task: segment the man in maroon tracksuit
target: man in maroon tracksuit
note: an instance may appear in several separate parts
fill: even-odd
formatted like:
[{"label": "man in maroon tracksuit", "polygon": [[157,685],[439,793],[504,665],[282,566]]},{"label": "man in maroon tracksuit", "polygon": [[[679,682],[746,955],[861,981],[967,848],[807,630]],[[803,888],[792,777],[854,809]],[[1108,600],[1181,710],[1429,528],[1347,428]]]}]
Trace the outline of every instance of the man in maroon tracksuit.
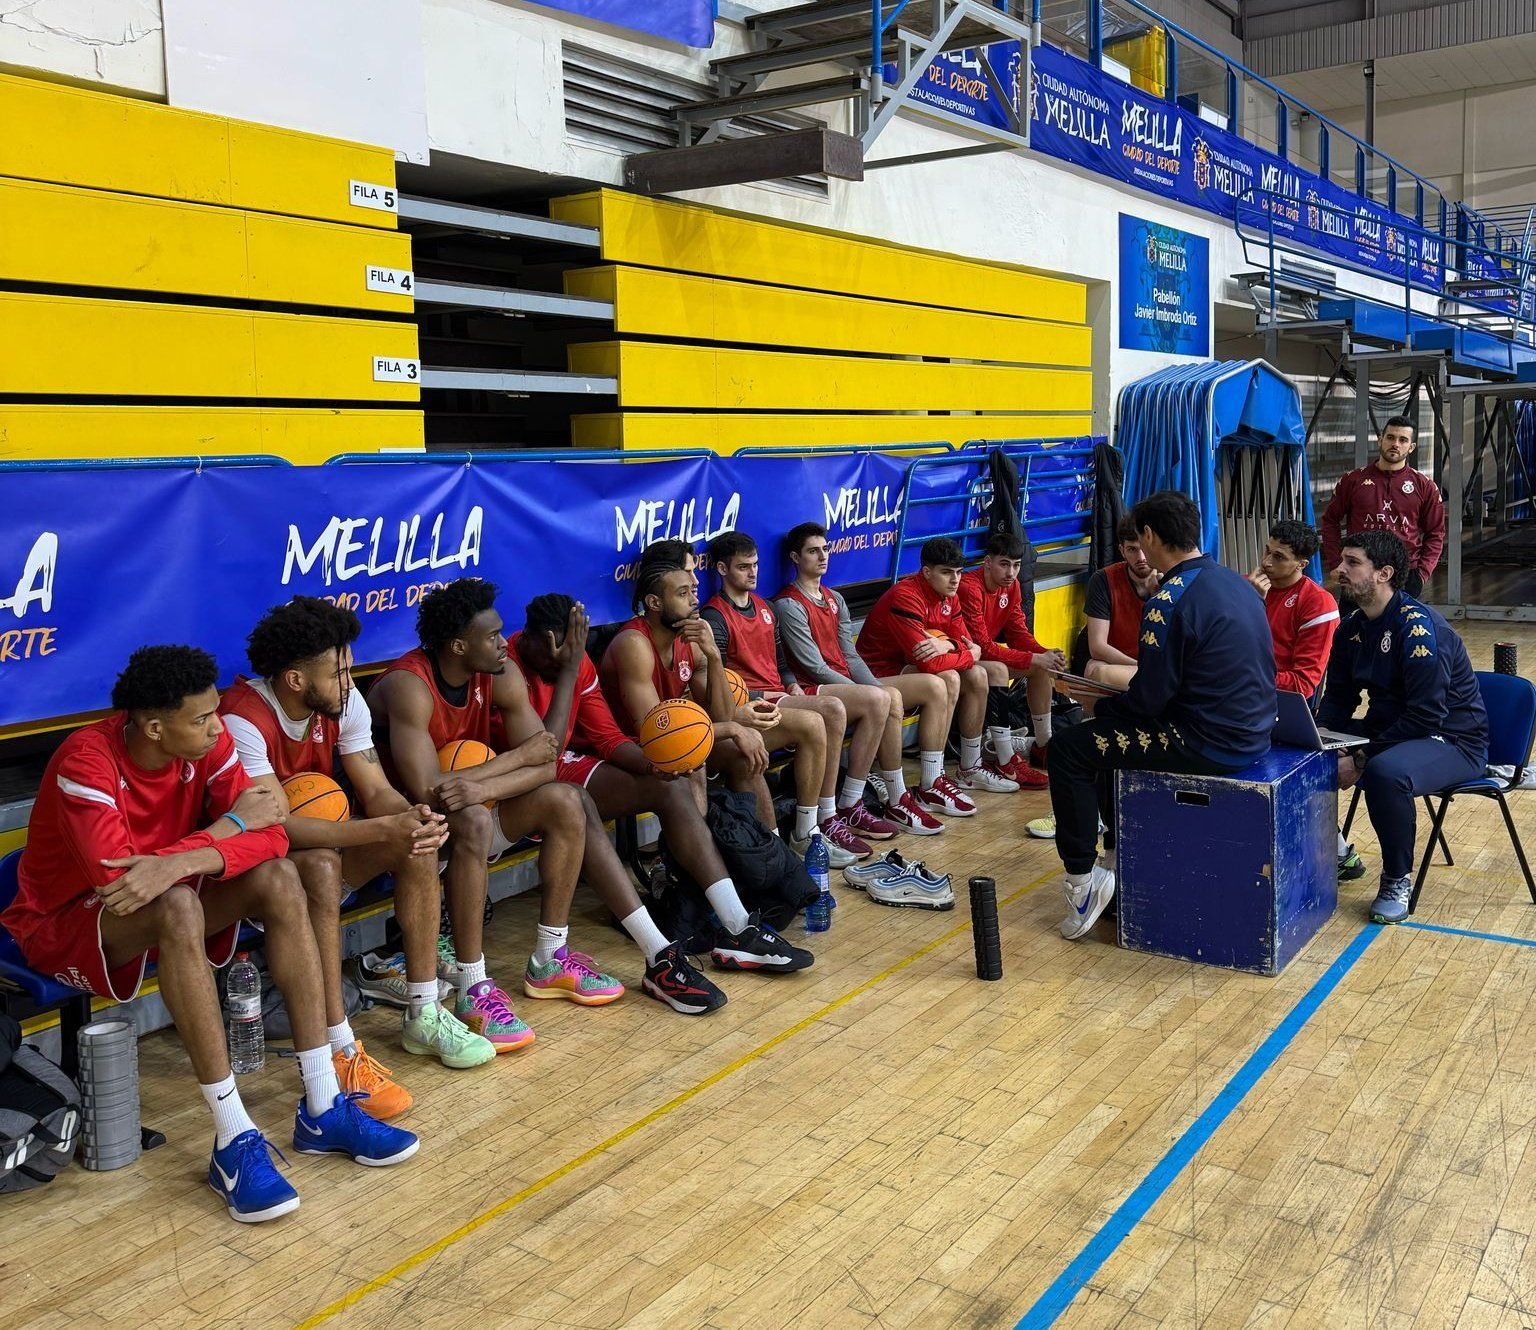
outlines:
[{"label": "man in maroon tracksuit", "polygon": [[1446,537],[1446,514],[1439,489],[1431,477],[1407,465],[1415,445],[1415,427],[1409,419],[1397,415],[1388,420],[1381,433],[1377,460],[1342,477],[1320,521],[1323,550],[1323,566],[1331,584],[1340,559],[1343,535],[1380,529],[1402,539],[1411,560],[1402,588],[1412,596],[1420,595],[1438,563]]}]

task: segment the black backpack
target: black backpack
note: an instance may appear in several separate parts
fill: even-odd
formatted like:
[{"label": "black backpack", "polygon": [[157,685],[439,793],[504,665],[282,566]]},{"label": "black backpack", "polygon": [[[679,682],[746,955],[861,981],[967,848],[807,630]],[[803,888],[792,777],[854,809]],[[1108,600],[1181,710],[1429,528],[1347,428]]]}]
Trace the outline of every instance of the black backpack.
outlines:
[{"label": "black backpack", "polygon": [[30,1045],[22,1044],[20,1027],[10,1016],[0,1013],[0,1194],[30,1190],[48,1183],[68,1165],[76,1147],[81,1124],[81,1101],[77,1086],[59,1067]]},{"label": "black backpack", "polygon": [[[705,821],[745,907],[775,929],[783,929],[818,893],[800,859],[781,838],[770,833],[758,819],[753,794],[722,789],[711,789]],[[663,838],[662,855],[673,885],[658,901],[648,901],[659,927],[684,943],[690,952],[706,950],[714,944],[714,920],[700,884],[695,883],[673,857]],[[673,921],[670,930],[664,918]]]}]

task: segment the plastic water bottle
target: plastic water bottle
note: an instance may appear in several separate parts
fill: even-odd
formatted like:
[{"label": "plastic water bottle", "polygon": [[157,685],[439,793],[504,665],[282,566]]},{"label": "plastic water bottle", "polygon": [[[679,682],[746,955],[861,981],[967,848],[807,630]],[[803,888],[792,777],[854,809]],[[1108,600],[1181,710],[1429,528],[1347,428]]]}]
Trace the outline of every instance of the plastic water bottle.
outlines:
[{"label": "plastic water bottle", "polygon": [[818,889],[818,898],[805,908],[805,927],[808,933],[827,931],[831,925],[831,911],[836,903],[829,886],[829,855],[820,830],[813,830],[804,861],[807,872]]},{"label": "plastic water bottle", "polygon": [[246,953],[240,952],[229,972],[226,991],[226,1008],[228,1049],[232,1070],[237,1074],[247,1074],[260,1071],[264,1065],[264,1026],[261,1009],[261,988],[259,972]]}]

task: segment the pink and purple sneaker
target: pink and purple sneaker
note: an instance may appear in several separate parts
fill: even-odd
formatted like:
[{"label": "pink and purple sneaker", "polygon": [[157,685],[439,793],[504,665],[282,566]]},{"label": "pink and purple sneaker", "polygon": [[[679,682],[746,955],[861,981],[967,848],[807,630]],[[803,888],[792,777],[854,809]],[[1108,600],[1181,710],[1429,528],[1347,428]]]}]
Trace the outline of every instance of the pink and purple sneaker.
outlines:
[{"label": "pink and purple sneaker", "polygon": [[525,995],[534,999],[562,999],[589,1006],[607,1005],[624,995],[624,987],[617,979],[602,972],[590,956],[561,947],[548,962],[541,963],[530,957],[523,982]]},{"label": "pink and purple sneaker", "polygon": [[488,978],[476,984],[457,998],[454,1013],[460,1022],[493,1045],[498,1054],[510,1053],[526,1047],[535,1041],[535,1034],[511,1009],[509,996]]}]

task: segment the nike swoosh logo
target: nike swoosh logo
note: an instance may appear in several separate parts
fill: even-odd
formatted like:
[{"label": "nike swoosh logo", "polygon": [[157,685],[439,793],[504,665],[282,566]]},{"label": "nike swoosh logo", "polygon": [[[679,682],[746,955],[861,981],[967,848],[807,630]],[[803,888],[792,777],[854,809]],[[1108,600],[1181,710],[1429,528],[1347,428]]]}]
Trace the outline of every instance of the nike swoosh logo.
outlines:
[{"label": "nike swoosh logo", "polygon": [[240,1174],[238,1168],[233,1176],[225,1173],[219,1164],[215,1161],[215,1169],[224,1185],[227,1191],[233,1192],[238,1184]]},{"label": "nike swoosh logo", "polygon": [[319,1137],[324,1135],[324,1128],[312,1125],[301,1118],[298,1123],[301,1127],[312,1135]]},{"label": "nike swoosh logo", "polygon": [[229,1095],[234,1093],[234,1089],[232,1086],[232,1089],[217,1096],[218,1101],[221,1102],[230,1096]]},{"label": "nike swoosh logo", "polygon": [[1091,889],[1082,906],[1074,907],[1080,916],[1085,915],[1091,901],[1092,892]]}]

